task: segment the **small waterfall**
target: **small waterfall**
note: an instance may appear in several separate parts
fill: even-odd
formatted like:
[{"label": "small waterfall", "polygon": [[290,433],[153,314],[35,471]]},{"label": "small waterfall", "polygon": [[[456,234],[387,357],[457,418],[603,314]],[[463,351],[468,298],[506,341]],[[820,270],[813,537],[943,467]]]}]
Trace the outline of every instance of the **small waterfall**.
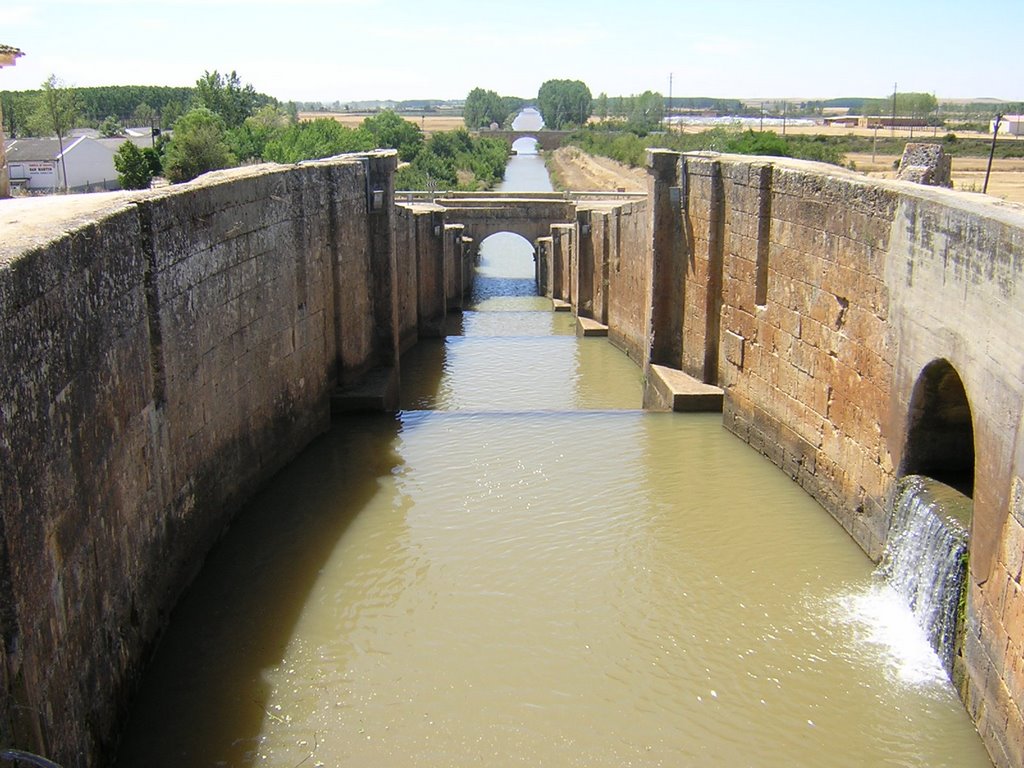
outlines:
[{"label": "small waterfall", "polygon": [[947,671],[951,671],[954,657],[958,605],[965,576],[964,558],[967,553],[970,500],[953,489],[924,476],[910,475],[899,480],[893,504],[891,525],[887,545],[875,574],[885,579],[907,602]]}]

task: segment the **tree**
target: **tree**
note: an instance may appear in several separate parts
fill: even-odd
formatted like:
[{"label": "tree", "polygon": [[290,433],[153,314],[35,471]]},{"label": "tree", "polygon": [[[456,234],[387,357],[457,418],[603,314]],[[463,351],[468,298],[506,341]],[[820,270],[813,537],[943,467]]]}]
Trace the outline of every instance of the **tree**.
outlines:
[{"label": "tree", "polygon": [[463,117],[466,127],[471,130],[481,128],[488,127],[493,123],[502,123],[507,113],[503,111],[502,98],[494,91],[476,87],[467,96],[463,111]]},{"label": "tree", "polygon": [[186,111],[182,102],[177,100],[171,100],[166,103],[161,111],[160,120],[160,127],[164,130],[172,130],[176,122]]},{"label": "tree", "polygon": [[246,118],[252,115],[261,100],[251,84],[242,85],[240,78],[234,70],[225,77],[215,70],[211,72],[207,71],[197,82],[194,100],[196,106],[201,106],[221,116],[228,128],[233,128],[242,124]]},{"label": "tree", "polygon": [[572,126],[583,126],[591,116],[593,99],[590,90],[581,80],[549,80],[542,84],[538,93],[538,106],[547,126],[557,130]]},{"label": "tree", "polygon": [[374,116],[366,118],[363,122],[361,127],[372,135],[378,148],[391,148],[399,150],[399,158],[404,162],[409,162],[415,157],[423,143],[423,134],[419,127],[410,122],[391,110],[385,110]]},{"label": "tree", "polygon": [[122,189],[145,189],[149,187],[153,176],[150,160],[146,156],[142,150],[129,140],[121,144],[114,157],[114,166],[118,173],[119,182]]},{"label": "tree", "polygon": [[[922,117],[932,114],[938,107],[938,102],[934,95],[926,93],[906,92],[896,93],[895,111],[898,116],[909,116]],[[890,94],[887,98],[867,100],[862,105],[862,114],[878,116],[890,115],[893,110],[893,98]]]},{"label": "tree", "polygon": [[376,147],[372,134],[362,128],[355,130],[348,128],[329,118],[318,119],[289,126],[266,143],[263,155],[265,160],[282,163],[294,163],[304,160],[328,157],[347,152],[367,151]]},{"label": "tree", "polygon": [[609,115],[609,102],[607,94],[602,92],[596,97],[594,108],[595,115],[602,121],[607,119]]},{"label": "tree", "polygon": [[159,139],[156,147],[146,147],[142,148],[142,154],[148,164],[151,178],[162,175],[163,169],[161,154],[162,143]]},{"label": "tree", "polygon": [[665,100],[662,94],[650,91],[646,91],[638,96],[630,96],[631,109],[628,117],[631,127],[645,133],[659,128],[665,116]]},{"label": "tree", "polygon": [[36,105],[36,93],[28,91],[16,92],[5,91],[0,93],[0,105],[2,103],[3,131],[9,139],[31,134],[32,114]]},{"label": "tree", "polygon": [[42,90],[37,110],[37,120],[46,130],[40,133],[52,132],[58,139],[65,192],[67,190],[67,179],[66,162],[64,156],[64,140],[77,118],[78,112],[78,103],[74,90],[68,87],[52,73],[42,85]]},{"label": "tree", "polygon": [[224,121],[219,115],[206,108],[200,107],[191,110],[177,121],[173,137],[166,147],[163,164],[165,175],[173,183],[187,181],[209,171],[232,166],[236,162],[226,142],[226,131]]},{"label": "tree", "polygon": [[528,102],[524,98],[506,96],[501,98],[501,105],[500,114],[504,116],[502,119],[495,121],[511,127],[512,120],[513,120]]},{"label": "tree", "polygon": [[143,102],[135,107],[132,114],[133,127],[137,127],[154,126],[156,118],[156,110],[147,103]]},{"label": "tree", "polygon": [[240,160],[263,160],[266,144],[291,125],[289,117],[279,108],[269,105],[261,107],[240,126],[228,131],[228,143],[234,155]]},{"label": "tree", "polygon": [[112,116],[108,116],[99,127],[99,131],[103,136],[108,138],[121,136],[123,132],[122,128],[116,117]]}]

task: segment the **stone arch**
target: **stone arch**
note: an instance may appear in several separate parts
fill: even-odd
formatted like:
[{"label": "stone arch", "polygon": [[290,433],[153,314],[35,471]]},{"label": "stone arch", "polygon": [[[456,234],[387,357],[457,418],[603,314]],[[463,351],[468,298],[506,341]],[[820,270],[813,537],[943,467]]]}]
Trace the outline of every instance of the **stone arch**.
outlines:
[{"label": "stone arch", "polygon": [[466,234],[473,239],[477,247],[486,239],[498,233],[509,233],[517,235],[532,244],[540,237],[550,234],[550,222],[516,222],[488,221],[478,222],[470,220],[459,220],[464,224]]},{"label": "stone arch", "polygon": [[440,199],[438,203],[446,208],[445,217],[446,223],[456,223],[464,225],[464,234],[478,245],[486,238],[499,232],[511,232],[521,236],[530,243],[534,243],[538,238],[550,235],[551,225],[559,223],[573,223],[576,217],[576,207],[573,201],[562,198],[539,198],[535,197],[517,198],[513,195],[502,198],[497,195],[493,198]]},{"label": "stone arch", "polygon": [[505,230],[492,233],[479,242],[480,261],[479,266],[484,268],[488,267],[488,244],[494,245],[499,244],[502,240],[515,242],[515,247],[511,249],[506,248],[505,252],[520,251],[522,255],[503,260],[500,264],[505,272],[512,273],[516,277],[528,277],[533,281],[535,277],[536,243],[513,231]]},{"label": "stone arch", "polygon": [[523,136],[513,141],[511,147],[514,153],[519,154],[533,155],[538,153],[541,148],[537,139],[532,136]]},{"label": "stone arch", "polygon": [[952,365],[946,359],[935,359],[923,368],[914,386],[909,409],[906,439],[899,475],[916,474],[925,475],[946,484],[973,498],[974,486],[975,453],[972,411],[961,377]]}]

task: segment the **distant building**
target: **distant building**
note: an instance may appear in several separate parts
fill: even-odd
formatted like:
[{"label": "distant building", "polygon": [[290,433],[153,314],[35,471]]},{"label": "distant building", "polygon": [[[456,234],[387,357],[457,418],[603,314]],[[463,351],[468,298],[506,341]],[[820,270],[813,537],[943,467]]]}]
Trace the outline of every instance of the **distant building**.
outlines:
[{"label": "distant building", "polygon": [[[0,108],[0,198],[8,197],[10,193],[7,165],[4,150],[2,108]],[[7,66],[13,66],[18,58],[22,56],[23,52],[18,49],[8,45],[0,44],[0,68]]]},{"label": "distant building", "polygon": [[824,117],[823,121],[824,125],[829,126],[856,127],[858,126],[861,118],[855,115],[840,115],[836,116],[832,116]]},{"label": "distant building", "polygon": [[114,166],[114,153],[122,140],[116,140],[109,143],[85,137],[69,138],[63,150],[63,164],[60,143],[57,138],[30,138],[10,140],[6,143],[7,167],[11,188],[35,192],[56,192],[64,189],[64,167],[67,173],[67,190],[80,192],[119,188],[118,175]]},{"label": "distant building", "polygon": [[923,118],[900,116],[893,117],[889,116],[862,116],[859,121],[859,126],[863,128],[907,128],[926,127],[928,123],[927,119]]},{"label": "distant building", "polygon": [[[1024,115],[1004,115],[1001,120],[999,126],[999,134],[1018,136],[1024,135]],[[989,133],[995,129],[995,119],[990,122]]]}]

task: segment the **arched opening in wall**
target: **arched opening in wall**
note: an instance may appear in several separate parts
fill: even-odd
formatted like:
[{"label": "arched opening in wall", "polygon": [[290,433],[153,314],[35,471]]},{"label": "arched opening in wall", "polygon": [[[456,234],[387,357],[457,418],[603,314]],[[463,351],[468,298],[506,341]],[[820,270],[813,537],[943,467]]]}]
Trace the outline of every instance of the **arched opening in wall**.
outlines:
[{"label": "arched opening in wall", "polygon": [[921,474],[930,477],[954,488],[969,497],[973,497],[975,458],[972,412],[960,375],[947,360],[939,359],[928,364],[922,371],[914,387],[910,405],[907,436],[899,475]]},{"label": "arched opening in wall", "polygon": [[496,296],[515,297],[535,296],[537,292],[535,270],[534,247],[524,236],[510,232],[499,232],[486,237],[480,244],[476,278],[474,282],[474,304]]},{"label": "arched opening in wall", "polygon": [[534,155],[538,154],[538,140],[533,137],[522,137],[513,142],[512,147],[513,153],[517,155]]}]

